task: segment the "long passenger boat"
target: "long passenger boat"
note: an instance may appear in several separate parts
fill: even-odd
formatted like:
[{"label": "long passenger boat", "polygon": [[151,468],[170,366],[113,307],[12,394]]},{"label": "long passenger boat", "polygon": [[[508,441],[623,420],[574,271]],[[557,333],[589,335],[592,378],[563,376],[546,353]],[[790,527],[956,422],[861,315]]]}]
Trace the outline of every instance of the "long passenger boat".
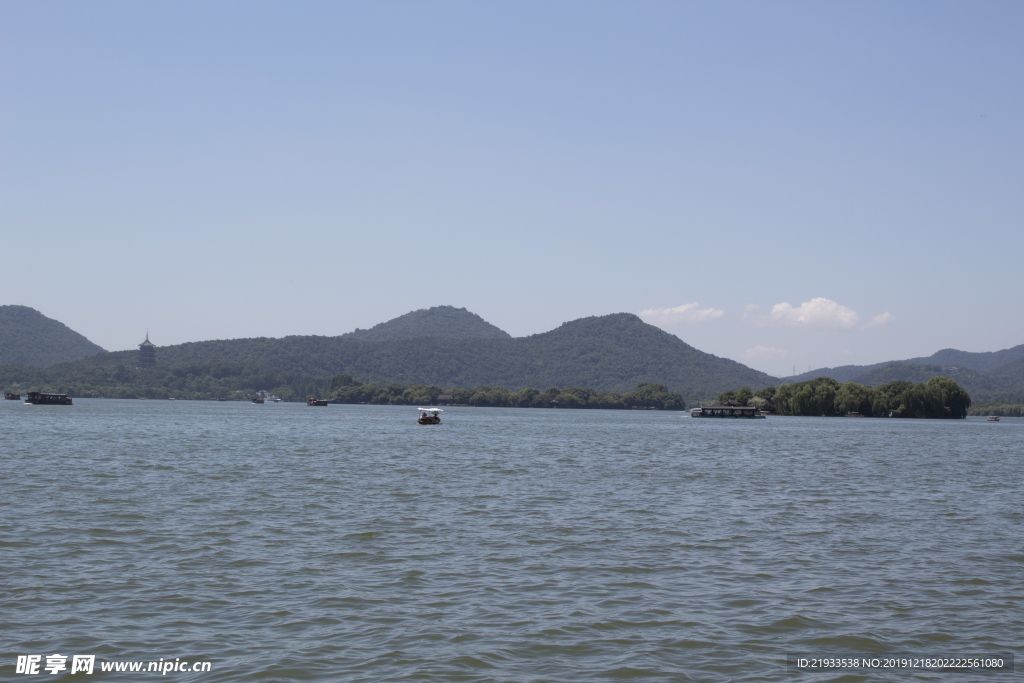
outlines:
[{"label": "long passenger boat", "polygon": [[64,394],[35,392],[29,392],[25,403],[36,405],[72,405],[72,400],[68,395]]},{"label": "long passenger boat", "polygon": [[734,418],[757,419],[765,419],[765,417],[758,408],[747,406],[723,405],[716,405],[712,406],[705,406],[691,409],[691,417],[712,418]]}]

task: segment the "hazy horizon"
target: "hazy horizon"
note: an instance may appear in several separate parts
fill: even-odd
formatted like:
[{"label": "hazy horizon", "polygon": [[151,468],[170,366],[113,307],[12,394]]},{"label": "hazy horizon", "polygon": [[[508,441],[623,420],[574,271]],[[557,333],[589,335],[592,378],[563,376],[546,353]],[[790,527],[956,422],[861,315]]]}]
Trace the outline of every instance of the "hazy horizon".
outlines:
[{"label": "hazy horizon", "polygon": [[1024,64],[1024,7],[1018,3],[732,3],[426,3],[422,4],[125,2],[86,3],[0,3],[0,223],[9,271],[0,281],[0,304],[29,305],[110,350],[135,348],[148,329],[155,344],[295,334],[339,335],[437,304],[463,306],[516,337],[544,332],[577,318],[631,311],[699,349],[781,377],[808,369],[927,356],[943,348],[990,352],[1024,343],[1024,302],[1011,290],[1024,244],[1024,94],[1016,84]]}]

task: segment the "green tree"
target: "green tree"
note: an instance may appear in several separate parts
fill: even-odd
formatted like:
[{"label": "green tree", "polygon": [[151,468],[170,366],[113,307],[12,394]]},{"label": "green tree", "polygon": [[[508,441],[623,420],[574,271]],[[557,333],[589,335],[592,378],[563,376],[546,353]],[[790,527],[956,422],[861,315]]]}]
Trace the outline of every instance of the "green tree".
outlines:
[{"label": "green tree", "polygon": [[834,398],[834,409],[837,414],[844,415],[855,412],[867,416],[873,415],[873,401],[876,390],[855,383],[851,381],[841,385]]}]

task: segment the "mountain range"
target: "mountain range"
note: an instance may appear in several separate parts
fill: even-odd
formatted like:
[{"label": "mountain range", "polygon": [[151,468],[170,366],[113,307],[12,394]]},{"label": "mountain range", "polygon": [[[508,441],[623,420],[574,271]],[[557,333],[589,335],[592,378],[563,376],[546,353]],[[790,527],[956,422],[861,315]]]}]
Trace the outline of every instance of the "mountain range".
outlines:
[{"label": "mountain range", "polygon": [[948,368],[967,369],[982,373],[997,369],[1024,357],[1024,344],[1007,349],[994,352],[967,352],[954,349],[943,349],[928,357],[921,357],[897,361],[889,361],[868,365],[851,365],[828,368],[821,368],[794,376],[789,376],[784,379],[789,383],[807,381],[814,378],[826,376],[841,382],[852,381],[869,373],[894,364],[903,364],[937,366]]},{"label": "mountain range", "polygon": [[[582,387],[604,392],[631,392],[640,383],[660,383],[687,397],[710,397],[736,386],[764,387],[776,379],[739,363],[699,351],[682,340],[627,313],[579,319],[544,333],[515,339],[467,310],[444,306],[408,314],[358,333],[333,337],[297,336],[193,342],[157,348],[157,365],[173,365],[225,360],[317,377],[347,374],[365,382],[437,385],[443,387],[501,386],[513,391],[528,387]],[[57,372],[111,375],[117,367],[134,367],[137,351],[102,353],[52,369]]]},{"label": "mountain range", "polygon": [[[441,306],[414,311],[367,329],[332,337],[314,335],[205,341],[158,347],[157,366],[182,368],[221,362],[244,364],[250,374],[282,373],[311,380],[344,374],[383,386],[392,383],[454,387],[501,386],[513,391],[527,387],[583,387],[605,392],[628,392],[641,383],[661,383],[692,401],[709,398],[744,385],[756,389],[823,376],[875,386],[897,379],[921,382],[938,375],[953,377],[978,400],[1020,401],[1024,393],[1024,345],[991,353],[970,353],[947,348],[928,357],[868,365],[827,368],[781,379],[700,350],[628,313],[577,319],[548,332],[516,338],[463,308]],[[60,323],[24,306],[0,306],[0,362],[15,364],[2,368],[0,381],[50,380],[126,381],[124,371],[136,365],[137,351],[106,352]],[[42,376],[26,367],[49,368]]]}]

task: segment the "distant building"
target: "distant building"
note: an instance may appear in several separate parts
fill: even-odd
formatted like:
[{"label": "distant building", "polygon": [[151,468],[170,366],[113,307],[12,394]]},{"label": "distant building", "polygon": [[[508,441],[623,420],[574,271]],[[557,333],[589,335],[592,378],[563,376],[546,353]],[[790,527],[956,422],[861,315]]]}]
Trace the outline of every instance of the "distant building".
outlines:
[{"label": "distant building", "polygon": [[155,365],[155,345],[150,342],[147,330],[146,338],[144,342],[139,345],[139,351],[137,367],[142,368],[151,367]]},{"label": "distant building", "polygon": [[454,405],[454,400],[453,395],[439,394],[436,401],[436,405],[442,405],[449,406]]}]

